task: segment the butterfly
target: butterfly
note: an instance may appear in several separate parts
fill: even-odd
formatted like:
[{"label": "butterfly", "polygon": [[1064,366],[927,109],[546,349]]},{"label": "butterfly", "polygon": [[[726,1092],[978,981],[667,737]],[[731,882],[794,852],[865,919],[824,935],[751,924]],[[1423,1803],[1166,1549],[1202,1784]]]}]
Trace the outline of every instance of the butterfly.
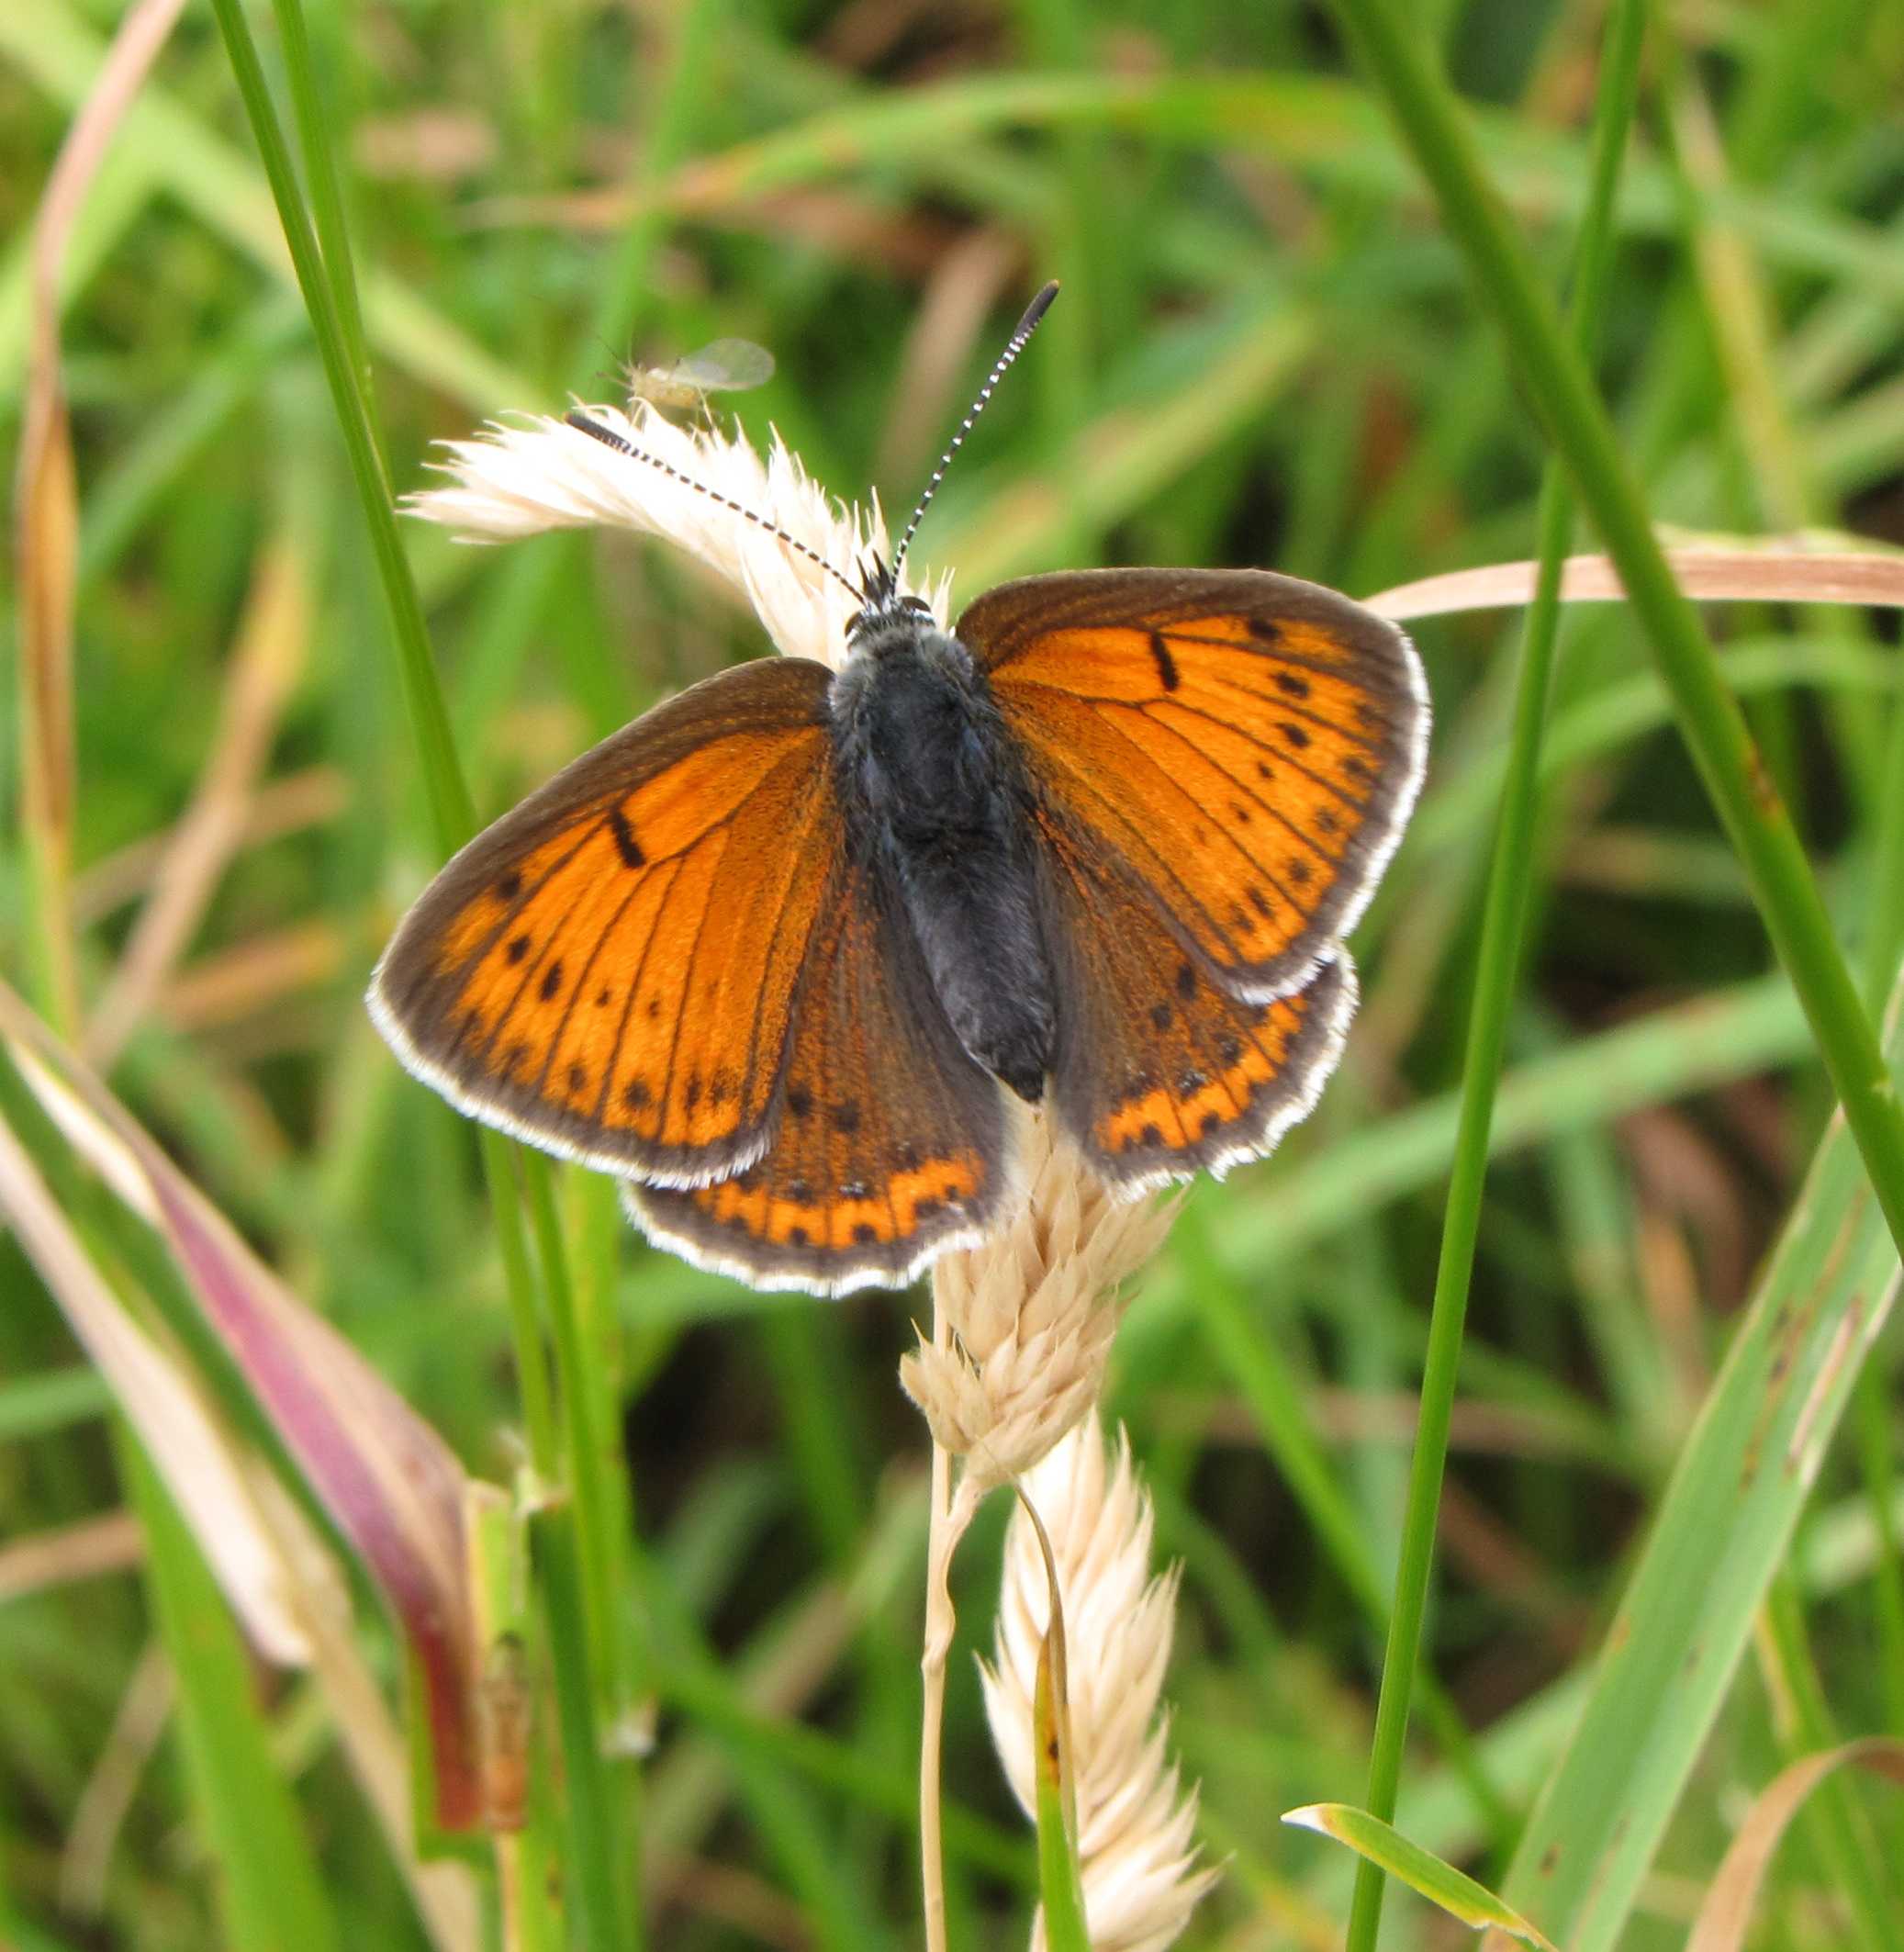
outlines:
[{"label": "butterfly", "polygon": [[[830,1292],[904,1284],[945,1251],[975,1243],[1013,1209],[1019,1102],[1041,1105],[1103,1181],[1129,1193],[1264,1154],[1312,1105],[1336,1062],[1357,992],[1343,938],[1361,914],[1411,813],[1424,768],[1429,707],[1418,659],[1394,626],[1332,590],[1263,570],[1118,568],[1030,576],[985,592],[946,631],[897,576],[931,487],[892,558],[863,570],[841,667],[781,656],[733,667],[668,700],[584,755],[454,857],[404,919],[373,977],[370,1010],[404,1063],[463,1109],[543,1148],[623,1177],[629,1214],[655,1243],[758,1285]],[[1049,286],[1026,315],[933,478],[933,486],[1056,291]],[[576,413],[570,422],[645,460],[620,436]]]}]

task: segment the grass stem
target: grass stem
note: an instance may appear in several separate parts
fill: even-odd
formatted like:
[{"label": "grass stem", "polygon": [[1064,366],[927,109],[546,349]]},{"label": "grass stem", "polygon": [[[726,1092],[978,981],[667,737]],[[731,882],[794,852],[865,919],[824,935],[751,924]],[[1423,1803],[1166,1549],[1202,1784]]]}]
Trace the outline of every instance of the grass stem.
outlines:
[{"label": "grass stem", "polygon": [[1802,1005],[1894,1240],[1904,1243],[1904,1112],[1789,816],[1721,674],[1696,611],[1674,578],[1640,489],[1577,349],[1570,345],[1483,170],[1458,104],[1416,36],[1387,0],[1338,0],[1338,12],[1434,192],[1449,233],[1466,256],[1475,289],[1491,309],[1584,505],[1604,539],[1672,696],[1680,728],[1708,791],[1749,876],[1757,910]]},{"label": "grass stem", "polygon": [[[1574,505],[1557,463],[1549,461],[1538,511],[1540,578],[1526,627],[1508,760],[1487,884],[1462,1079],[1459,1125],[1450,1180],[1396,1578],[1372,1740],[1366,1808],[1385,1822],[1394,1815],[1428,1598],[1453,1402],[1485,1182],[1493,1119],[1528,914],[1540,800],[1540,758],[1557,645],[1561,567],[1572,532]],[[1585,353],[1596,337],[1613,256],[1615,193],[1637,96],[1646,10],[1642,0],[1619,0],[1609,23],[1594,142],[1591,190],[1576,250],[1574,342]],[[1386,1878],[1372,1859],[1359,1864],[1348,1935],[1350,1952],[1373,1952]]]},{"label": "grass stem", "polygon": [[[300,15],[285,44],[310,171],[333,254],[320,251],[241,1],[214,0],[215,12],[269,181],[319,351],[393,624],[405,692],[439,847],[446,856],[468,837],[475,825],[473,803],[457,757],[418,593],[399,534],[367,376],[352,353],[355,296],[335,173]],[[602,1752],[587,1652],[590,1637],[582,1561],[571,1537],[557,1526],[546,1560],[544,1598],[556,1655],[554,1666],[568,1787],[566,1812],[582,1915],[590,1943],[608,1951],[634,1942],[618,1896]],[[522,1235],[508,1141],[485,1129],[480,1147],[503,1261],[525,1418],[537,1472],[551,1487],[559,1481],[560,1455],[531,1265]],[[552,1292],[566,1292],[559,1230],[541,1241]],[[541,1161],[523,1161],[529,1186],[547,1195],[547,1170]],[[281,0],[280,13],[299,14],[297,0]]]}]

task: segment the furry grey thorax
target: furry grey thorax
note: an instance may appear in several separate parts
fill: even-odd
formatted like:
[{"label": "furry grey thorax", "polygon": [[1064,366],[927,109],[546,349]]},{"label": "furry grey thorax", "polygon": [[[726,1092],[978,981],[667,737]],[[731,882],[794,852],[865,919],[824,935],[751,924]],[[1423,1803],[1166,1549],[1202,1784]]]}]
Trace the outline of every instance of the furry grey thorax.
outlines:
[{"label": "furry grey thorax", "polygon": [[909,921],[939,1006],[971,1058],[1029,1102],[1040,1098],[1055,1046],[1054,989],[1039,913],[1025,782],[989,687],[963,644],[918,613],[887,609],[867,616],[853,633],[852,656],[830,692],[835,761],[850,829],[868,836],[874,872]]}]

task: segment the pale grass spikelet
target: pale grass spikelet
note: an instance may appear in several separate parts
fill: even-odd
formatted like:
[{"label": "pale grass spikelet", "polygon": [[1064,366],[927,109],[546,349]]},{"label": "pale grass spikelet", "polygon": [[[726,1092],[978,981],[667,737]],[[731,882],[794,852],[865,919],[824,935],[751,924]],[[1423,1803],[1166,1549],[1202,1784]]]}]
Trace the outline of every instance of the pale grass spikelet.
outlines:
[{"label": "pale grass spikelet", "polygon": [[[1176,1938],[1218,1873],[1198,1860],[1195,1789],[1184,1789],[1169,1753],[1168,1717],[1158,1711],[1172,1636],[1178,1569],[1153,1575],[1149,1564],[1153,1518],[1123,1433],[1113,1449],[1093,1415],[1080,1423],[1020,1484],[1045,1527],[1056,1565],[1065,1625],[1071,1756],[1075,1778],[1079,1855],[1090,1943],[1096,1952],[1159,1952]],[[1049,1579],[1036,1528],[1021,1505],[1008,1527],[993,1664],[980,1663],[991,1732],[1014,1793],[1029,1815],[1035,1801],[1034,1694],[1039,1650],[1049,1616]],[[1031,1935],[1034,1952],[1045,1945],[1041,1916]]]},{"label": "pale grass spikelet", "polygon": [[902,1383],[927,1419],[936,1443],[962,1460],[961,1501],[965,1514],[991,1489],[1028,1471],[1086,1414],[1099,1395],[1127,1282],[1158,1251],[1174,1215],[1175,1201],[1120,1200],[1092,1174],[1076,1150],[1040,1116],[1026,1119],[1021,1155],[1026,1196],[1012,1219],[975,1248],[946,1255],[934,1269],[934,1295],[939,1334],[902,1361]]},{"label": "pale grass spikelet", "polygon": [[[408,497],[408,511],[453,529],[466,541],[507,540],[570,526],[619,527],[666,540],[700,560],[745,596],[778,651],[837,666],[845,659],[847,623],[861,605],[826,569],[737,510],[736,507],[778,527],[852,580],[868,556],[887,552],[887,531],[876,501],[865,509],[839,503],[816,484],[777,436],[764,457],[745,439],[713,426],[679,427],[642,400],[626,411],[593,404],[580,409],[609,432],[652,455],[659,466],[627,454],[560,419],[536,415],[490,425],[476,439],[443,443],[449,485]],[[942,627],[947,622],[948,578],[923,587],[902,581],[925,598]]]}]

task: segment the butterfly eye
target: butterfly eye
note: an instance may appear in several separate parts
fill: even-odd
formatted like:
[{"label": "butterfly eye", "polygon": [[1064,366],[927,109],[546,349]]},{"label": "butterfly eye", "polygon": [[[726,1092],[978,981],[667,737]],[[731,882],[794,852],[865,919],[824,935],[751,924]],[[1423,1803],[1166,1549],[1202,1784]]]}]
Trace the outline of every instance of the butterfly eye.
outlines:
[{"label": "butterfly eye", "polygon": [[935,622],[931,603],[916,594],[895,596],[892,586],[893,572],[879,564],[868,577],[866,603],[847,623],[847,635],[849,642],[880,623],[898,618]]}]

